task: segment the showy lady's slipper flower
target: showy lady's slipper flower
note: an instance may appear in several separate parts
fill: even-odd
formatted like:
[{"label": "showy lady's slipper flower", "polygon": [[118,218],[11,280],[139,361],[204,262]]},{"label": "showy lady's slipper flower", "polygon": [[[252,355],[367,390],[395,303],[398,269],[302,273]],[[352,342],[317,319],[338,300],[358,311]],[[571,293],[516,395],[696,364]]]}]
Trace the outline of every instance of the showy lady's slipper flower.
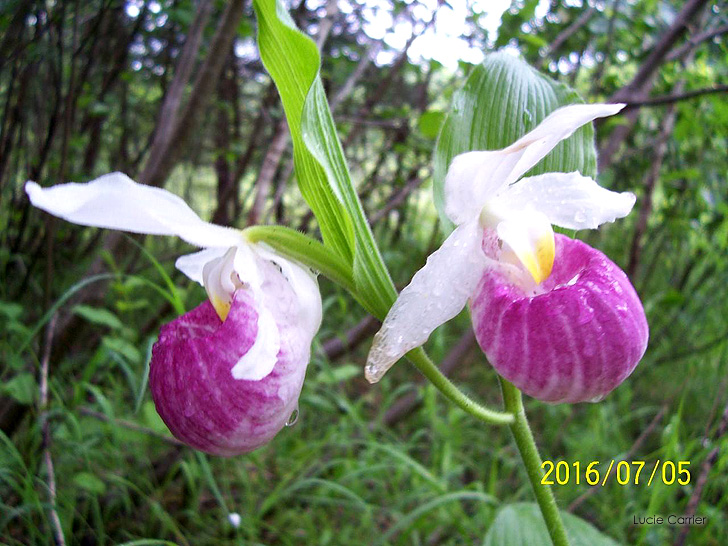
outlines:
[{"label": "showy lady's slipper flower", "polygon": [[458,155],[451,164],[445,180],[445,211],[457,227],[403,290],[387,316],[368,356],[367,378],[374,383],[407,352],[423,344],[436,327],[457,315],[469,300],[477,340],[497,372],[531,396],[552,403],[600,400],[620,384],[633,370],[646,350],[648,329],[643,307],[625,274],[602,253],[577,240],[553,233],[552,224],[569,229],[593,229],[627,215],[635,204],[634,194],[609,192],[578,172],[521,177],[581,125],[621,111],[623,104],[568,105],[551,113],[540,125],[507,148],[496,151],[475,151]]},{"label": "showy lady's slipper flower", "polygon": [[322,305],[316,279],[307,268],[283,258],[260,245],[249,243],[241,231],[204,222],[177,196],[162,189],[138,184],[121,173],[111,173],[86,184],[64,184],[44,189],[33,182],[26,183],[26,191],[35,206],[74,223],[146,234],[175,235],[204,250],[178,258],[176,266],[188,277],[204,286],[210,300],[163,327],[153,350],[150,366],[150,388],[158,412],[173,434],[191,447],[213,454],[229,456],[254,450],[272,439],[295,413],[310,354],[310,344],[321,323]]}]

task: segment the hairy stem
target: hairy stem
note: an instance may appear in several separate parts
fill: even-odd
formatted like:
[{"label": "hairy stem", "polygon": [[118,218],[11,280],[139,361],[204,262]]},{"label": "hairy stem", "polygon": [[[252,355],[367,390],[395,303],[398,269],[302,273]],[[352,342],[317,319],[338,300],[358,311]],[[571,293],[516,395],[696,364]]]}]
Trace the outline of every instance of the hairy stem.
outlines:
[{"label": "hairy stem", "polygon": [[515,426],[517,419],[508,407],[506,412],[502,412],[488,408],[474,401],[455,386],[438,368],[430,359],[422,348],[416,348],[405,355],[435,387],[451,401],[466,412],[480,420],[491,424]]},{"label": "hairy stem", "polygon": [[527,471],[528,476],[554,546],[568,546],[569,542],[565,528],[552,491],[550,487],[541,483],[542,475],[541,469],[542,461],[526,416],[520,390],[501,377],[501,384],[504,402],[507,411],[513,414],[515,421],[509,425]]}]

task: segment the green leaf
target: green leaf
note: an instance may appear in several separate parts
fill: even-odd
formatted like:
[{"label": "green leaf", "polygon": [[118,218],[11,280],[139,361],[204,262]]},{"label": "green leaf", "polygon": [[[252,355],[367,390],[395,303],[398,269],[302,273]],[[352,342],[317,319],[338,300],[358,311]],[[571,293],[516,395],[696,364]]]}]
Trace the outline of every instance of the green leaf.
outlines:
[{"label": "green leaf", "polygon": [[[433,189],[435,205],[445,226],[451,231],[453,225],[444,213],[444,181],[450,163],[457,154],[474,150],[496,150],[506,147],[534,128],[550,113],[561,106],[583,102],[576,92],[567,86],[542,75],[523,61],[505,53],[488,54],[483,63],[474,69],[462,89],[455,94],[450,112],[440,133],[434,155]],[[525,176],[530,176],[547,172],[569,172],[578,171],[587,176],[595,177],[597,165],[593,126],[588,124],[561,143]]]},{"label": "green leaf", "polygon": [[422,135],[429,139],[433,139],[436,138],[439,132],[446,115],[444,112],[433,110],[428,110],[421,115],[418,121],[418,128]]},{"label": "green leaf", "polygon": [[33,402],[37,388],[36,380],[33,374],[26,372],[17,375],[1,386],[0,391],[14,399],[21,404],[29,405]]},{"label": "green leaf", "polygon": [[[258,43],[262,60],[273,79],[281,97],[294,146],[294,158],[296,174],[301,192],[319,220],[324,241],[350,262],[353,260],[354,236],[350,218],[343,206],[343,200],[337,184],[338,180],[330,180],[325,166],[318,161],[304,140],[303,127],[304,105],[310,92],[322,85],[318,75],[320,59],[315,43],[297,30],[284,6],[274,0],[262,0],[254,2],[258,23]],[[308,138],[325,149],[333,147],[341,149],[337,137],[321,132]]]},{"label": "green leaf", "polygon": [[98,495],[104,494],[106,490],[106,486],[104,482],[92,473],[88,472],[81,472],[74,475],[73,481],[76,485],[85,490]]},{"label": "green leaf", "polygon": [[123,327],[122,323],[118,317],[106,309],[93,307],[85,305],[78,305],[74,307],[73,312],[90,322],[97,325],[107,326],[112,329],[120,329]]},{"label": "green leaf", "polygon": [[[483,546],[528,546],[540,544],[552,544],[547,528],[537,504],[533,503],[517,503],[504,506],[498,512],[484,539]],[[571,546],[617,546],[617,542],[603,534],[589,523],[569,513],[561,512],[562,518],[568,534]]]},{"label": "green leaf", "polygon": [[254,5],[258,20],[258,42],[262,60],[275,82],[282,100],[294,146],[294,158],[298,183],[304,197],[315,214],[321,228],[324,244],[335,251],[346,263],[351,264],[358,297],[366,309],[382,319],[396,297],[396,291],[375,242],[352,182],[319,75],[320,58],[315,43],[297,30],[281,2],[274,0],[255,0]]}]

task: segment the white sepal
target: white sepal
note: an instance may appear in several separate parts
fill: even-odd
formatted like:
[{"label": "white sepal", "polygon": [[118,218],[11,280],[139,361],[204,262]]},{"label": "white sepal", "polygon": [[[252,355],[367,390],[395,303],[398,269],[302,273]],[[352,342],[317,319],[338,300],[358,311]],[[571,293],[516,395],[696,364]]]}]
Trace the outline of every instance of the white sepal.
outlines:
[{"label": "white sepal", "polygon": [[25,189],[33,205],[54,215],[77,224],[154,235],[176,235],[191,244],[201,247],[229,247],[239,244],[242,239],[239,231],[205,222],[179,197],[163,189],[136,183],[124,174],[116,172],[102,176],[85,184],[69,183],[43,189],[33,181],[26,182]]},{"label": "white sepal", "polygon": [[628,215],[635,202],[635,195],[630,192],[616,193],[600,186],[592,179],[576,172],[570,173],[550,173],[524,178],[504,190],[494,201],[513,210],[525,210],[530,208],[546,215],[551,223],[569,229],[595,229],[600,225]]},{"label": "white sepal", "polygon": [[476,151],[463,153],[454,158],[447,172],[445,183],[445,211],[448,217],[456,224],[461,224],[478,216],[485,203],[493,197],[506,183],[507,178],[526,150],[522,149],[512,153],[503,150],[497,151]]},{"label": "white sepal", "polygon": [[369,382],[377,382],[395,362],[409,351],[424,344],[437,327],[455,316],[464,308],[486,269],[488,261],[481,248],[483,230],[476,220],[461,225],[454,230],[439,249],[429,256],[425,266],[416,273],[408,286],[403,289],[384,321],[380,330],[376,335],[367,360],[366,377]]},{"label": "white sepal", "polygon": [[578,128],[598,118],[613,115],[623,108],[624,104],[578,104],[559,108],[546,117],[537,127],[506,148],[496,151],[482,151],[466,152],[455,157],[449,167],[445,182],[445,212],[456,225],[468,221],[478,215],[484,205],[504,188],[513,183],[545,157],[558,143],[572,135]]},{"label": "white sepal", "polygon": [[506,184],[512,184],[533,167],[561,142],[571,136],[576,130],[597,118],[612,116],[624,108],[625,104],[574,104],[557,109],[547,116],[537,127],[503,150],[510,153],[526,148],[527,149],[516,166],[505,181]]}]

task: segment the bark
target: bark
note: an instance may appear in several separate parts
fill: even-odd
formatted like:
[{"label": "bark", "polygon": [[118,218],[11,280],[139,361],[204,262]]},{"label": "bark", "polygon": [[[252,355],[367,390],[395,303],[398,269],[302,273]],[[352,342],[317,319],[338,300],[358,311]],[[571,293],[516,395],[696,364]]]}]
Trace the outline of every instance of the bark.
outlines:
[{"label": "bark", "polygon": [[[715,435],[712,440],[707,437],[703,439],[703,445],[715,444],[715,447],[708,454],[701,467],[700,474],[695,484],[684,514],[689,517],[696,514],[703,493],[713,467],[718,461],[721,448],[721,439],[728,431],[728,405],[726,405],[723,412],[721,420]],[[682,528],[674,543],[675,546],[683,546],[686,542],[687,536],[690,530],[690,525],[685,524]]]},{"label": "bark", "polygon": [[265,205],[270,193],[272,183],[283,155],[287,147],[289,139],[288,125],[285,118],[279,121],[274,135],[269,146],[260,169],[258,178],[255,184],[256,188],[256,194],[255,199],[247,220],[247,225],[254,225],[260,222],[263,217]]},{"label": "bark", "polygon": [[[383,98],[405,64],[407,60],[408,51],[415,39],[425,32],[434,21],[434,17],[417,33],[414,32],[408,40],[384,79],[378,84],[372,92],[368,94],[364,103],[358,110],[354,118],[365,119],[370,117],[373,109]],[[359,134],[364,126],[363,124],[357,124],[352,127],[343,144],[344,149],[348,148]]]},{"label": "bark", "polygon": [[218,98],[216,129],[214,137],[216,152],[216,156],[214,164],[217,177],[217,194],[218,210],[215,221],[224,225],[230,225],[234,208],[229,201],[224,198],[228,194],[233,195],[230,186],[234,185],[232,167],[228,158],[230,151],[231,141],[235,132],[235,120],[237,85],[236,76],[235,57],[232,51],[228,54],[228,66],[220,79],[217,92]]},{"label": "bark", "polygon": [[181,111],[183,94],[190,80],[197,56],[201,46],[203,33],[211,14],[213,6],[212,0],[201,0],[194,20],[188,32],[184,46],[181,52],[175,68],[175,74],[166,91],[159,113],[154,135],[147,162],[140,176],[140,182],[149,184],[157,179],[161,164],[172,146],[177,124]]},{"label": "bark", "polygon": [[207,104],[219,77],[226,57],[226,53],[231,49],[237,28],[242,16],[246,0],[232,0],[227,4],[206,56],[199,69],[186,105],[173,131],[172,136],[166,143],[165,148],[158,147],[155,151],[154,144],[150,152],[150,159],[139,178],[141,182],[155,186],[163,185],[171,171],[178,163],[198,126],[199,120]]},{"label": "bark", "polygon": [[728,93],[728,85],[724,84],[702,89],[698,89],[685,92],[676,92],[672,94],[658,97],[654,97],[639,101],[630,101],[624,110],[646,106],[659,106],[683,101],[707,95],[724,93]]},{"label": "bark", "polygon": [[375,317],[368,315],[341,336],[336,336],[327,340],[322,343],[322,349],[324,353],[329,361],[335,361],[353,350],[360,344],[371,337],[379,328],[381,324]]},{"label": "bark", "polygon": [[689,39],[686,43],[672,51],[667,55],[666,59],[668,62],[680,59],[692,50],[701,44],[718,36],[728,33],[728,25],[722,25],[722,26],[700,33]]},{"label": "bark", "polygon": [[[137,18],[136,23],[130,31],[126,34],[123,23],[123,11],[121,6],[111,14],[109,23],[110,27],[105,33],[114,38],[107,47],[103,47],[101,55],[104,72],[101,81],[100,91],[96,98],[96,102],[103,103],[109,93],[117,83],[127,63],[129,50],[145,19],[148,9],[148,3],[145,3]],[[81,132],[88,134],[88,143],[83,162],[83,170],[86,174],[93,172],[101,149],[99,144],[103,127],[109,115],[95,115],[91,112],[87,112],[81,124]],[[125,107],[126,95],[126,86],[121,90],[122,96],[120,100],[122,104],[122,139],[124,143],[120,143],[120,158],[123,172],[127,172],[127,167],[130,163],[128,155],[128,129],[126,117],[128,113]]]},{"label": "bark", "polygon": [[349,76],[342,87],[337,91],[329,102],[332,113],[336,110],[339,105],[350,95],[354,88],[383,46],[383,41],[377,41],[370,45],[365,54],[363,55],[354,71]]},{"label": "bark", "polygon": [[417,189],[422,184],[423,179],[417,176],[416,173],[419,169],[413,169],[414,173],[410,177],[406,184],[396,192],[394,194],[385,205],[385,206],[375,212],[370,218],[370,224],[374,225],[382,219],[386,217],[390,212],[404,203],[409,195]]}]

